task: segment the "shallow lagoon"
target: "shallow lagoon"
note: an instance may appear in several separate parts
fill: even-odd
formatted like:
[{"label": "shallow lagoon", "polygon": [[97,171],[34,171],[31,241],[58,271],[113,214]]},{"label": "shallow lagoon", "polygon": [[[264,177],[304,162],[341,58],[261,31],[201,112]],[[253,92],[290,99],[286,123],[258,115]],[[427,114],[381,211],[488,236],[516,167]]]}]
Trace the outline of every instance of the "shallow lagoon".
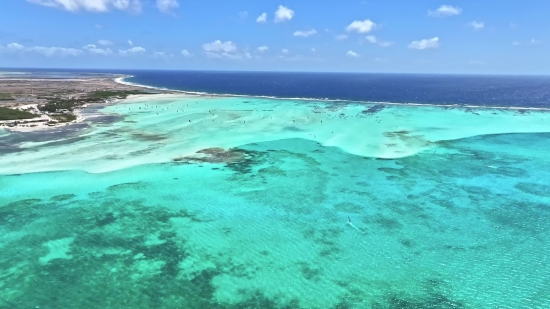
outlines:
[{"label": "shallow lagoon", "polygon": [[[84,128],[60,130],[48,136],[44,134],[5,136],[0,166],[0,278],[0,308],[324,308],[547,308],[550,304],[550,246],[548,242],[550,219],[550,158],[546,152],[550,138],[549,113],[536,111],[444,109],[436,107],[356,105],[233,98],[165,98],[153,100],[138,97],[124,104],[112,105],[100,112],[118,117],[104,117]],[[209,163],[199,160],[174,160],[208,147],[235,147],[228,162]]]}]

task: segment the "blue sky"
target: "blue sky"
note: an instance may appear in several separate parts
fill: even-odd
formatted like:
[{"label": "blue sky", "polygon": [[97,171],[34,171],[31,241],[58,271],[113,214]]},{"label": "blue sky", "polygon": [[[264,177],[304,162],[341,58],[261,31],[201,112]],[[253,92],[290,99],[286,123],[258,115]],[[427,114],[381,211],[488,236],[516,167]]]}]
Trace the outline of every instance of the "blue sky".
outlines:
[{"label": "blue sky", "polygon": [[488,0],[484,1],[340,0],[299,1],[243,0],[2,0],[0,6],[0,67],[30,67],[124,69],[171,69],[370,72],[528,74],[546,74],[550,72],[549,49],[550,37],[550,2],[546,0],[504,1]]}]

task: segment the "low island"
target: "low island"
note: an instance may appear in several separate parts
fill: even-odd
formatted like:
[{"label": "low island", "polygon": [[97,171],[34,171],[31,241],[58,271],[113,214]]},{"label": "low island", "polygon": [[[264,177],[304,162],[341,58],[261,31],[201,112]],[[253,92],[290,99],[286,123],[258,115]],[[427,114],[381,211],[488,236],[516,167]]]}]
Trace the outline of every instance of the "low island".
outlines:
[{"label": "low island", "polygon": [[12,131],[33,131],[82,121],[83,119],[78,111],[92,104],[102,104],[111,103],[116,100],[123,99],[130,95],[158,93],[162,91],[153,91],[140,87],[119,83],[114,80],[121,76],[109,77],[98,77],[73,79],[23,78],[0,78],[0,128],[7,128]]}]

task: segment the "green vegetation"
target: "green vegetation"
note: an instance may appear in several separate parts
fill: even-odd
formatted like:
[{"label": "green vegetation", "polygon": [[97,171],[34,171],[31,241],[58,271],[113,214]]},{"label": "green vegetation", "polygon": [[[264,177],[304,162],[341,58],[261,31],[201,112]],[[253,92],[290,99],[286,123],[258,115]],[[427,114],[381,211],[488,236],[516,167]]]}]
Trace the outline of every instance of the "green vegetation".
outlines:
[{"label": "green vegetation", "polygon": [[0,107],[0,120],[12,120],[29,119],[37,117],[41,116],[27,112],[4,107]]},{"label": "green vegetation", "polygon": [[59,122],[70,122],[76,120],[77,117],[75,115],[69,114],[63,114],[59,115],[50,115],[50,117],[58,121]]},{"label": "green vegetation", "polygon": [[40,111],[55,112],[58,110],[66,110],[73,111],[75,107],[79,106],[83,104],[84,103],[79,100],[70,100],[60,99],[56,99],[42,106],[38,106]]},{"label": "green vegetation", "polygon": [[0,93],[0,100],[14,100],[14,99],[10,93]]},{"label": "green vegetation", "polygon": [[145,94],[150,94],[150,92],[147,92],[139,90],[127,90],[123,91],[97,91],[92,93],[88,96],[89,98],[102,99],[107,99],[112,97],[116,97],[125,99],[128,95]]}]

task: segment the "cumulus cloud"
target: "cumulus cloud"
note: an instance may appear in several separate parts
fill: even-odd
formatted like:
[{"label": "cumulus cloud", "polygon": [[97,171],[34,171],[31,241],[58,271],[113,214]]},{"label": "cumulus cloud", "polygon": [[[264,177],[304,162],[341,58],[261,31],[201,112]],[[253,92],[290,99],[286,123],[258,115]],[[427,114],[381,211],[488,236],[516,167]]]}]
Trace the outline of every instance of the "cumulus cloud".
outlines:
[{"label": "cumulus cloud", "polygon": [[348,36],[344,34],[340,34],[340,35],[335,36],[336,40],[344,40],[348,38]]},{"label": "cumulus cloud", "polygon": [[79,49],[70,48],[54,47],[44,47],[36,46],[29,49],[48,57],[55,56],[76,56],[82,53],[83,52]]},{"label": "cumulus cloud", "polygon": [[11,44],[7,44],[7,48],[15,50],[20,50],[24,49],[24,46],[20,44],[16,43],[9,43]]},{"label": "cumulus cloud", "polygon": [[294,15],[294,11],[293,10],[281,5],[279,5],[278,9],[275,13],[275,20],[274,18],[275,23],[283,22],[292,19]]},{"label": "cumulus cloud", "polygon": [[314,29],[309,29],[311,30],[299,31],[295,31],[293,35],[295,36],[308,37],[313,35],[317,33],[318,32]]},{"label": "cumulus cloud", "polygon": [[146,51],[144,48],[140,47],[132,47],[132,48],[125,50],[119,50],[119,54],[123,56],[131,55],[134,54],[138,54],[146,52]]},{"label": "cumulus cloud", "polygon": [[180,6],[179,5],[177,0],[156,0],[156,4],[157,8],[159,11],[164,13],[171,14],[173,9],[174,10],[176,9]]},{"label": "cumulus cloud", "polygon": [[472,27],[475,31],[483,29],[485,25],[484,22],[481,22],[473,21],[469,23],[468,22],[468,26]]},{"label": "cumulus cloud", "polygon": [[376,28],[376,24],[367,18],[366,20],[361,21],[357,20],[352,22],[346,29],[348,32],[367,33],[371,31]]},{"label": "cumulus cloud", "polygon": [[281,50],[282,53],[287,54],[289,53],[289,50],[285,48]]},{"label": "cumulus cloud", "polygon": [[107,40],[99,40],[98,43],[100,45],[104,45],[104,46],[108,45],[112,45],[113,43],[111,41]]},{"label": "cumulus cloud", "polygon": [[262,13],[256,20],[257,23],[265,23],[267,20],[267,15],[266,13]]},{"label": "cumulus cloud", "polygon": [[433,48],[438,48],[439,46],[439,40],[438,36],[433,38],[427,39],[423,39],[419,41],[415,41],[411,42],[408,46],[408,48],[420,50],[428,49]]},{"label": "cumulus cloud", "polygon": [[140,0],[26,0],[28,2],[49,7],[61,9],[72,12],[76,12],[81,10],[93,12],[105,12],[109,11],[113,8],[124,11],[139,12],[141,11],[142,4]]},{"label": "cumulus cloud", "polygon": [[263,52],[268,50],[268,47],[264,45],[265,46],[261,46],[257,48],[258,51]]},{"label": "cumulus cloud", "polygon": [[57,56],[77,56],[83,52],[79,49],[70,48],[56,47],[44,47],[42,46],[26,47],[23,45],[16,43],[11,43],[4,46],[0,46],[0,53],[6,53],[29,52],[35,52],[43,55],[48,57]]},{"label": "cumulus cloud", "polygon": [[384,41],[379,41],[376,37],[372,35],[368,35],[367,37],[366,35],[366,40],[371,43],[383,47],[388,47],[394,44],[392,43],[394,42]]},{"label": "cumulus cloud", "polygon": [[346,54],[346,56],[350,57],[355,58],[359,57],[359,53],[358,55],[357,53],[352,51],[353,50],[349,50]]},{"label": "cumulus cloud", "polygon": [[235,60],[240,59],[242,59],[241,55],[231,53],[221,52],[223,53],[209,52],[205,52],[205,54],[208,58],[219,59],[223,58]]},{"label": "cumulus cloud", "polygon": [[215,41],[208,43],[203,44],[202,47],[205,52],[227,52],[225,53],[235,52],[237,49],[236,45],[230,41],[222,42],[219,40],[215,40]]},{"label": "cumulus cloud", "polygon": [[106,48],[107,49],[97,48],[95,44],[91,44],[83,47],[83,50],[85,50],[89,52],[94,54],[105,55],[110,55],[113,53],[110,49]]},{"label": "cumulus cloud", "polygon": [[429,10],[428,13],[430,16],[437,17],[448,17],[456,15],[458,15],[462,12],[462,8],[456,7],[449,5],[443,5],[438,8],[439,9],[433,10]]},{"label": "cumulus cloud", "polygon": [[186,50],[182,50],[181,52],[182,56],[186,57],[187,58],[191,57],[194,55]]},{"label": "cumulus cloud", "polygon": [[209,58],[219,58],[236,59],[240,59],[243,57],[240,55],[235,53],[237,50],[237,45],[229,41],[223,42],[219,40],[215,40],[215,41],[208,43],[203,44],[202,47],[205,55]]}]

